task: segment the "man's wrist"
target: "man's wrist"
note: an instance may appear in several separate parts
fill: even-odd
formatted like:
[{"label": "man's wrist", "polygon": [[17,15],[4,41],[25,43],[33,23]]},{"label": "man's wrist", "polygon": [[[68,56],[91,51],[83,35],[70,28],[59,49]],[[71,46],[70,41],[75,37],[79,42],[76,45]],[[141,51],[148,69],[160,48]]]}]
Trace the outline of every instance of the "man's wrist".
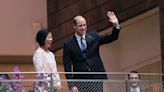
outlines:
[{"label": "man's wrist", "polygon": [[118,22],[116,23],[113,24],[113,25],[116,29],[120,29],[120,26]]}]

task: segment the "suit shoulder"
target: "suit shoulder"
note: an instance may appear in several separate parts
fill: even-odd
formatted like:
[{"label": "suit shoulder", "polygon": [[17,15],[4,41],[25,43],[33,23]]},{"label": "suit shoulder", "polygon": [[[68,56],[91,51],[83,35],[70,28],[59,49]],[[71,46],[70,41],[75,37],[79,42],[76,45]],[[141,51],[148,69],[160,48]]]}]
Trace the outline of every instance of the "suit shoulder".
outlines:
[{"label": "suit shoulder", "polygon": [[74,38],[75,37],[70,37],[72,38],[69,38],[65,40],[64,39],[64,44],[68,44],[72,42]]},{"label": "suit shoulder", "polygon": [[87,32],[86,36],[98,37],[96,36],[100,35],[96,32]]},{"label": "suit shoulder", "polygon": [[94,32],[87,32],[87,34],[98,34],[97,31],[92,31]]}]

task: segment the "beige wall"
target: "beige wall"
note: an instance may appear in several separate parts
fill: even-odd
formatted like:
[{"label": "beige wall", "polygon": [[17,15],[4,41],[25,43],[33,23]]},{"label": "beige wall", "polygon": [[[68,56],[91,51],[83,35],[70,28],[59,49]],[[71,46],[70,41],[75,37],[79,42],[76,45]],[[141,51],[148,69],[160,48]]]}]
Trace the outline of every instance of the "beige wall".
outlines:
[{"label": "beige wall", "polygon": [[35,38],[36,29],[38,29],[40,25],[36,24],[36,22],[37,22],[41,23],[42,27],[47,27],[47,5],[46,7],[47,0],[0,0],[0,44],[1,42],[0,49],[0,55],[4,55],[2,56],[9,55],[32,55],[35,48],[35,41],[34,36]]},{"label": "beige wall", "polygon": [[155,9],[150,11],[142,15],[136,17],[133,21],[129,21],[129,23],[124,24],[122,28],[123,31],[121,35],[120,36],[120,59],[121,69],[125,71],[138,69],[139,68],[153,63],[161,61],[161,57],[160,38],[160,31],[159,26],[160,28],[159,21],[159,12],[158,8]]},{"label": "beige wall", "polygon": [[[121,30],[119,37],[119,39],[115,42],[102,46],[100,51],[101,53],[102,59],[106,68],[107,71],[112,72],[129,71],[133,70],[137,70],[144,67],[161,61],[160,39],[159,19],[159,9],[157,8],[154,9],[149,11],[141,15],[127,21],[121,24],[122,29]],[[158,71],[150,71],[151,72],[159,72],[159,70],[162,68],[159,66],[153,68]],[[106,32],[110,31],[112,29],[106,29],[103,34]]]}]

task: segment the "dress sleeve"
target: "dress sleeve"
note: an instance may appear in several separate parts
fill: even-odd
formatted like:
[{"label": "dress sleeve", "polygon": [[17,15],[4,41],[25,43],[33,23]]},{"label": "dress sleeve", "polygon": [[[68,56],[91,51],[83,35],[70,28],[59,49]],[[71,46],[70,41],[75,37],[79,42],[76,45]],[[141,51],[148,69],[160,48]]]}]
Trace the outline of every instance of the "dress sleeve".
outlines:
[{"label": "dress sleeve", "polygon": [[40,53],[36,52],[35,54],[34,52],[33,61],[34,67],[36,72],[44,72],[43,67],[43,55]]},{"label": "dress sleeve", "polygon": [[55,82],[54,80],[55,84],[57,84],[58,87],[62,86],[61,85],[60,78],[57,68],[56,60],[54,54],[53,53],[51,54],[53,61],[53,65],[52,63],[53,67],[53,74],[54,72],[53,76],[54,74],[53,79],[56,80]]}]

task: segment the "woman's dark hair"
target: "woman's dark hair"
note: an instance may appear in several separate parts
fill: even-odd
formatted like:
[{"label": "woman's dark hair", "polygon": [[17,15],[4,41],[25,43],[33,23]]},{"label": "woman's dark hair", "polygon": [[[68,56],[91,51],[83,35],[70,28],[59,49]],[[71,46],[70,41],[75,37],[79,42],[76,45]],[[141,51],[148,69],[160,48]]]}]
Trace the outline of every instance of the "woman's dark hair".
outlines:
[{"label": "woman's dark hair", "polygon": [[42,29],[40,30],[39,30],[36,36],[36,40],[40,46],[43,46],[46,38],[49,32],[48,29]]}]

